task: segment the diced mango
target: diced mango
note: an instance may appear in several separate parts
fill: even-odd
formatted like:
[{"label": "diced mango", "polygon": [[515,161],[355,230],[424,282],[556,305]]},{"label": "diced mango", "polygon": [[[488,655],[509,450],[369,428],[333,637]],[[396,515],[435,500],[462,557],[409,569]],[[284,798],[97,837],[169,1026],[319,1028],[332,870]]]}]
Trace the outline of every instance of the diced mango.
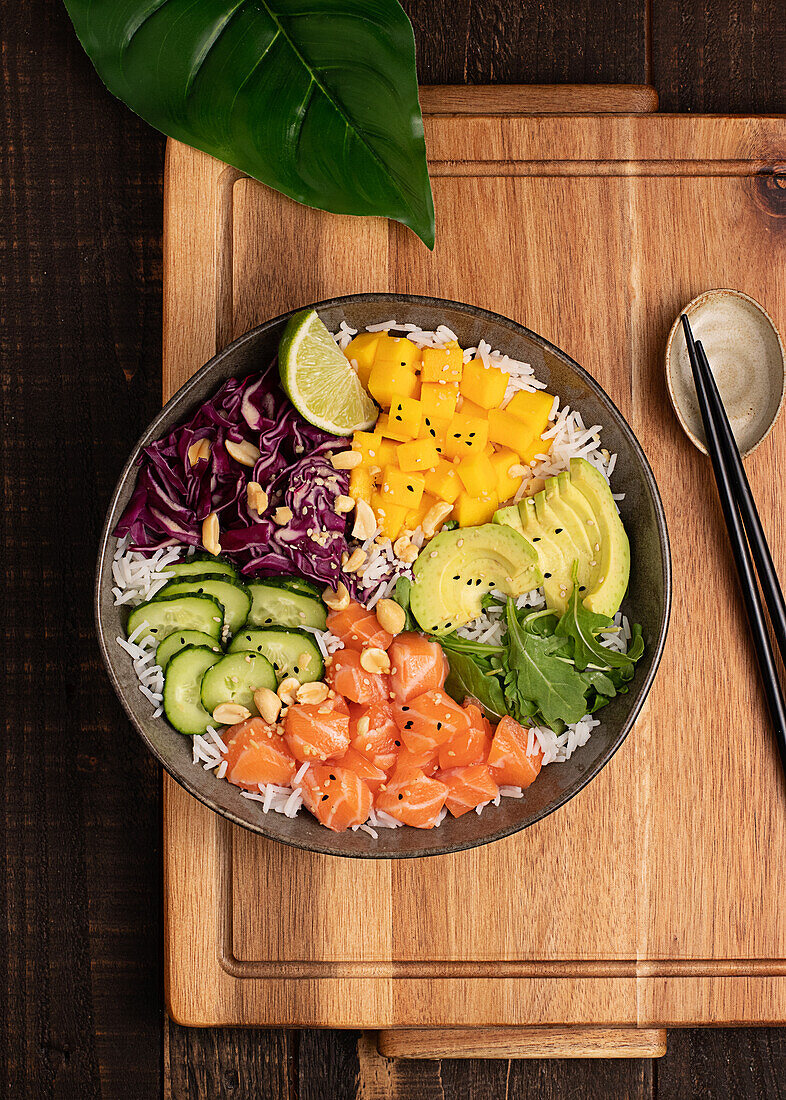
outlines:
[{"label": "diced mango", "polygon": [[496,476],[497,495],[500,502],[507,501],[514,496],[521,484],[522,476],[511,476],[509,472],[510,468],[520,464],[520,456],[510,449],[502,448],[493,455],[490,460]]},{"label": "diced mango", "polygon": [[375,492],[370,503],[379,527],[383,535],[393,540],[397,538],[405,524],[408,509],[382,497],[381,492]]},{"label": "diced mango", "polygon": [[383,467],[387,465],[396,465],[398,449],[400,442],[390,438],[383,438],[377,451],[377,455],[373,462],[378,466]]},{"label": "diced mango", "polygon": [[363,466],[359,466],[351,471],[349,486],[349,495],[355,500],[362,500],[370,504],[372,495],[375,489],[374,480],[368,468]]},{"label": "diced mango", "polygon": [[439,419],[449,419],[455,414],[458,395],[458,383],[438,383],[424,382],[421,387],[420,399],[423,409],[423,415]]},{"label": "diced mango", "polygon": [[457,473],[466,491],[470,496],[479,497],[489,492],[496,487],[496,473],[489,457],[481,452],[470,454],[462,459],[455,467]]},{"label": "diced mango", "polygon": [[473,526],[489,522],[498,506],[498,501],[495,494],[488,493],[481,497],[475,497],[466,492],[461,492],[454,505],[453,514],[460,527]]},{"label": "diced mango", "polygon": [[462,413],[456,413],[450,422],[446,438],[444,452],[449,458],[463,457],[470,451],[482,452],[488,442],[489,434],[489,423],[484,419],[468,416]]},{"label": "diced mango", "polygon": [[362,455],[362,465],[368,465],[379,464],[378,457],[378,452],[382,442],[382,436],[380,431],[370,432],[355,431],[353,435],[352,440],[352,450],[357,451]]},{"label": "diced mango", "polygon": [[425,492],[418,507],[409,511],[406,516],[405,525],[408,530],[413,531],[418,527],[421,526],[426,515],[437,502],[437,498]]},{"label": "diced mango", "polygon": [[482,360],[477,359],[469,362],[464,367],[460,388],[462,394],[465,398],[486,409],[496,408],[500,406],[504,398],[510,375],[497,367],[485,366]]},{"label": "diced mango", "polygon": [[493,442],[522,454],[524,449],[529,445],[533,438],[534,433],[523,421],[506,410],[493,409],[488,412],[488,438]]},{"label": "diced mango", "polygon": [[482,419],[486,419],[488,414],[488,410],[468,399],[462,396],[462,399],[459,411],[465,415],[477,417]]},{"label": "diced mango", "polygon": [[439,454],[444,454],[447,434],[451,421],[447,419],[437,419],[430,416],[424,416],[422,424],[421,434],[423,438],[431,438]]},{"label": "diced mango", "polygon": [[413,369],[408,366],[402,366],[388,362],[380,362],[378,358],[372,367],[367,384],[368,391],[381,407],[389,408],[396,399],[404,397],[413,398],[417,396],[419,392],[420,382]]},{"label": "diced mango", "polygon": [[537,464],[536,455],[542,454],[547,456],[552,443],[552,439],[544,440],[538,435],[535,435],[521,450],[521,461],[523,465],[532,465]]},{"label": "diced mango", "polygon": [[352,339],[345,349],[344,353],[349,360],[354,360],[357,365],[357,373],[362,385],[367,389],[369,376],[373,365],[376,350],[381,334],[364,332],[359,334]]},{"label": "diced mango", "polygon": [[436,467],[425,474],[425,488],[427,492],[435,497],[452,504],[462,490],[462,485],[456,472],[457,466],[452,463],[440,458]]},{"label": "diced mango", "polygon": [[407,473],[393,466],[386,466],[383,471],[381,494],[384,503],[392,503],[410,510],[418,507],[422,498],[425,487],[425,483],[423,475],[411,472]]},{"label": "diced mango", "polygon": [[504,410],[516,416],[527,424],[531,433],[540,436],[547,429],[549,421],[549,415],[554,402],[554,396],[544,391],[538,391],[532,392],[520,391],[513,396]]},{"label": "diced mango", "polygon": [[432,438],[421,438],[399,445],[397,456],[399,468],[404,472],[419,471],[424,471],[434,468],[440,459]]},{"label": "diced mango", "polygon": [[449,346],[443,349],[423,348],[422,353],[421,381],[429,383],[453,383],[461,381],[463,373],[463,350],[457,346]]},{"label": "diced mango", "polygon": [[[404,432],[407,439],[414,439],[420,437],[422,422],[422,409],[420,401],[404,396],[397,396],[391,404],[388,420],[389,427],[399,433]],[[391,431],[387,433],[393,438],[400,438]]]},{"label": "diced mango", "polygon": [[392,337],[387,334],[383,334],[376,347],[375,362],[392,366],[409,368],[413,372],[420,368],[420,349],[406,337]]}]

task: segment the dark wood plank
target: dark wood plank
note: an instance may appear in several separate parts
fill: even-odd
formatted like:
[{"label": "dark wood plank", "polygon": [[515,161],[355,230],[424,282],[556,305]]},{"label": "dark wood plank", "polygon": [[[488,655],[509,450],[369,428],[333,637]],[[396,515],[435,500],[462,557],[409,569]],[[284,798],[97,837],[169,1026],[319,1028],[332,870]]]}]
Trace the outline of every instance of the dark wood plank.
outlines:
[{"label": "dark wood plank", "polygon": [[732,1097],[739,1100],[780,1100],[786,1096],[786,1028],[760,1028],[756,1029],[700,1029],[672,1030],[669,1034],[669,1046],[667,1056],[653,1064],[654,1095],[660,1100],[682,1100],[686,1097],[696,1100],[725,1100]]},{"label": "dark wood plank", "polygon": [[661,111],[733,113],[786,113],[786,17],[782,0],[713,0],[712,4],[697,0],[652,0],[652,82],[658,91]]},{"label": "dark wood plank", "polygon": [[3,323],[0,331],[4,412],[2,542],[9,590],[4,602],[4,702],[9,719],[4,749],[2,840],[4,856],[2,1025],[7,1095],[15,1097],[157,1095],[160,1075],[159,914],[160,881],[158,770],[133,736],[100,666],[92,621],[91,580],[103,508],[128,449],[158,403],[162,142],[101,88],[75,39],[62,5],[32,0],[5,17],[0,122],[4,166],[0,205]]},{"label": "dark wood plank", "polygon": [[[187,1029],[168,1021],[166,1025],[164,1100],[219,1100],[224,1097],[239,1100],[297,1100],[300,1095],[297,1083],[299,1034],[282,1030],[242,1029]],[[340,1095],[326,1092],[324,1096]]]}]

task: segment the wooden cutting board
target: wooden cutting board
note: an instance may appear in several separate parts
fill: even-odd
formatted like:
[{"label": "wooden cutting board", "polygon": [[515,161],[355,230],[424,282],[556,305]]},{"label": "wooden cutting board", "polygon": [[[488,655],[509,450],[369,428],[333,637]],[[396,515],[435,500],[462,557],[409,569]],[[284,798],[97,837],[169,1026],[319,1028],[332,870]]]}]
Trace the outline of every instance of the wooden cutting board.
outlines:
[{"label": "wooden cutting board", "polygon": [[[596,377],[622,409],[645,448],[663,494],[672,541],[675,603],[668,646],[653,690],[635,729],[604,771],[565,808],[514,838],[461,854],[416,861],[362,862],[309,855],[229,826],[165,777],[166,986],[170,1014],[181,1023],[433,1029],[440,1031],[385,1030],[379,1048],[390,1054],[663,1053],[663,1026],[786,1022],[786,922],[782,881],[786,857],[786,803],[708,463],[685,440],[668,403],[663,376],[664,339],[680,307],[707,287],[734,286],[757,298],[786,332],[786,120],[778,118],[528,114],[528,92],[468,88],[425,91],[426,130],[437,215],[437,247],[430,254],[408,230],[382,220],[341,218],[305,209],[194,150],[170,143],[166,170],[164,397],[229,341],[269,317],[323,297],[367,290],[430,294],[471,302],[515,318],[565,349]],[[782,422],[747,465],[778,567],[786,578],[780,473],[786,466],[786,426]],[[553,97],[537,109],[558,110]]]}]

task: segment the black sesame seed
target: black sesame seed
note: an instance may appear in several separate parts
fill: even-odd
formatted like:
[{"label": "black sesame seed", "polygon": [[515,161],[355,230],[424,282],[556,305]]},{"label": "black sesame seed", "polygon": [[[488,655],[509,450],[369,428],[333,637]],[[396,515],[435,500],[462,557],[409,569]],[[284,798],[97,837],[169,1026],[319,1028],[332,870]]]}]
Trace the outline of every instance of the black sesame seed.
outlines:
[{"label": "black sesame seed", "polygon": [[541,537],[537,536],[535,537],[533,537],[532,541],[535,542],[541,541]]},{"label": "black sesame seed", "polygon": [[461,437],[461,434],[459,433],[454,433],[453,438],[458,439],[462,438]]},{"label": "black sesame seed", "polygon": [[414,492],[414,486],[412,485],[408,485],[407,487],[408,491],[415,493]]},{"label": "black sesame seed", "polygon": [[471,586],[473,582],[471,578],[466,582],[468,586]]},{"label": "black sesame seed", "polygon": [[454,575],[453,579],[457,581],[461,579],[460,575]]},{"label": "black sesame seed", "polygon": [[324,801],[328,800],[329,796],[327,794],[323,794],[322,797],[322,801]]},{"label": "black sesame seed", "polygon": [[476,434],[475,432],[470,432],[469,434],[469,438],[474,438]]},{"label": "black sesame seed", "polygon": [[579,588],[580,591],[584,591],[586,588],[586,586],[582,585]]},{"label": "black sesame seed", "polygon": [[330,779],[334,781],[336,780],[336,776],[334,774],[330,774],[329,777]]},{"label": "black sesame seed", "polygon": [[401,421],[402,419],[403,418],[399,415],[396,415],[395,418],[397,421]]},{"label": "black sesame seed", "polygon": [[452,622],[446,622],[445,626],[446,628],[450,628],[452,624],[450,623]]},{"label": "black sesame seed", "polygon": [[414,723],[411,719],[405,723],[405,727],[404,728],[409,731],[413,728]]},{"label": "black sesame seed", "polygon": [[272,624],[273,620],[269,617],[265,619],[265,623],[268,624]]},{"label": "black sesame seed", "polygon": [[546,579],[550,578],[552,574],[549,572],[544,572],[544,578],[546,578]]},{"label": "black sesame seed", "polygon": [[430,427],[430,419],[427,417],[425,417],[424,420],[425,425]]},{"label": "black sesame seed", "polygon": [[401,746],[401,742],[398,740],[396,740],[395,739],[394,744],[396,747],[400,747]]},{"label": "black sesame seed", "polygon": [[299,671],[299,669],[297,665],[296,665],[294,666],[293,667],[293,671],[296,675]]},{"label": "black sesame seed", "polygon": [[555,534],[559,534],[562,533],[563,529],[563,528],[559,527],[561,528],[555,528]]},{"label": "black sesame seed", "polygon": [[399,793],[398,796],[398,800],[403,800],[403,796],[404,797],[402,793]]},{"label": "black sesame seed", "polygon": [[489,581],[489,587],[495,587],[495,583],[492,579],[492,581]]},{"label": "black sesame seed", "polygon": [[437,722],[436,727],[437,731],[440,731],[442,727],[443,724],[441,722]]},{"label": "black sesame seed", "polygon": [[405,705],[401,707],[402,712],[407,712],[410,710],[409,706],[408,706]]}]

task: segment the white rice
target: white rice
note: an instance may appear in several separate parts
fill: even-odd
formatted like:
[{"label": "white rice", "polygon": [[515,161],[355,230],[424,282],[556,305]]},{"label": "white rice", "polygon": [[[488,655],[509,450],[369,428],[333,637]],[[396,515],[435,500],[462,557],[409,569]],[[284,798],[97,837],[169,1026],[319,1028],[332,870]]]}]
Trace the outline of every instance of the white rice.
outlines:
[{"label": "white rice", "polygon": [[[601,425],[586,426],[579,411],[561,404],[556,395],[549,414],[549,425],[542,438],[552,444],[530,463],[531,474],[516,494],[514,502],[526,495],[529,479],[549,477],[568,469],[572,457],[583,457],[609,480],[615,469],[618,456],[601,447]],[[114,604],[134,607],[154,597],[174,574],[166,567],[194,553],[194,548],[175,545],[162,547],[150,556],[127,549],[128,539],[119,539],[112,563]],[[412,565],[397,558],[390,539],[381,539],[379,530],[360,544],[368,556],[359,574],[367,608],[393,593],[399,577],[412,577]],[[141,624],[129,638],[115,639],[131,658],[141,692],[151,703],[154,718],[162,714],[164,677],[161,667],[153,664],[156,643],[153,637],[137,642],[146,624]],[[569,760],[573,752],[585,745],[600,721],[589,714],[559,735],[546,727],[531,727],[527,751],[533,753],[537,744],[544,752],[543,765]],[[512,359],[482,339],[476,347],[464,349],[464,363],[475,357],[510,374],[502,407],[519,391],[534,392],[546,388],[530,364]],[[265,814],[271,811],[295,818],[303,804],[301,784],[310,764],[300,766],[290,786],[259,785],[259,791],[240,791],[239,796],[256,803]],[[218,730],[210,726],[205,735],[192,738],[193,762],[223,779],[227,770],[227,746]],[[458,631],[459,636],[486,644],[500,644],[504,635],[504,595],[493,593],[498,603]],[[442,348],[458,338],[446,325],[429,332],[410,322],[399,323],[395,319],[367,326],[366,332],[401,332],[418,347]],[[628,619],[618,612],[612,630],[599,636],[602,645],[625,652],[632,636]],[[352,827],[378,839],[378,829],[398,828],[402,824],[382,810],[372,810],[367,823]],[[330,632],[308,627],[324,660],[343,647],[343,642]],[[517,596],[516,607],[537,609],[546,605],[542,588]],[[342,321],[333,338],[343,351],[358,331]],[[501,798],[523,798],[523,788],[502,785],[492,804],[498,806]],[[409,538],[420,549],[425,539],[420,527]],[[480,815],[489,802],[475,808]],[[624,499],[624,494],[613,494],[616,501]],[[448,812],[443,808],[438,825]]]}]

